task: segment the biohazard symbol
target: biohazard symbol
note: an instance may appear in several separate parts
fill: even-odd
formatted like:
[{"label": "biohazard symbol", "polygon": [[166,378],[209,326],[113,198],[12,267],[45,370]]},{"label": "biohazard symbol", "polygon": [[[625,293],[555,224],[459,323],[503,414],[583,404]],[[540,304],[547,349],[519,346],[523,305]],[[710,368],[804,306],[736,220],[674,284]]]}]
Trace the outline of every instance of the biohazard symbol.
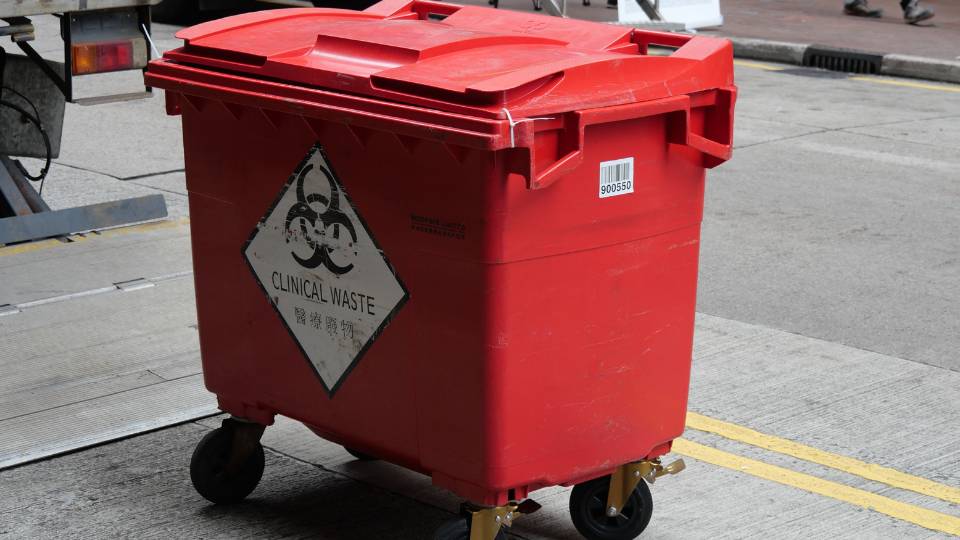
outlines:
[{"label": "biohazard symbol", "polygon": [[[340,191],[330,172],[324,167],[320,166],[316,168],[326,179],[330,188],[329,198],[320,193],[305,194],[304,184],[310,172],[314,170],[314,164],[307,164],[299,174],[296,186],[297,201],[288,211],[285,222],[286,235],[288,239],[301,235],[313,253],[307,258],[302,258],[295,251],[291,251],[291,255],[301,266],[312,269],[322,265],[334,274],[341,275],[353,269],[353,263],[339,264],[335,259],[343,255],[350,256],[347,252],[335,257],[335,253],[342,252],[346,248],[356,255],[357,234],[353,225],[346,214],[340,211]],[[341,236],[341,229],[345,229],[349,235],[350,241],[346,247]],[[299,221],[299,232],[292,229],[295,221]],[[313,205],[319,205],[323,212],[318,212]]]}]

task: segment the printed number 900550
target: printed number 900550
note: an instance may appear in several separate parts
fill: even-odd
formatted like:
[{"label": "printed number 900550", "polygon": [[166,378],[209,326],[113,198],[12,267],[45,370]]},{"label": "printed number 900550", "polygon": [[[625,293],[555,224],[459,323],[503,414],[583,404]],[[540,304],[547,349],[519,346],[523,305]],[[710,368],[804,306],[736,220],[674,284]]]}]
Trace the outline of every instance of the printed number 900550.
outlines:
[{"label": "printed number 900550", "polygon": [[632,189],[632,181],[622,181],[620,182],[614,182],[607,184],[601,186],[601,194],[609,194],[627,191]]}]

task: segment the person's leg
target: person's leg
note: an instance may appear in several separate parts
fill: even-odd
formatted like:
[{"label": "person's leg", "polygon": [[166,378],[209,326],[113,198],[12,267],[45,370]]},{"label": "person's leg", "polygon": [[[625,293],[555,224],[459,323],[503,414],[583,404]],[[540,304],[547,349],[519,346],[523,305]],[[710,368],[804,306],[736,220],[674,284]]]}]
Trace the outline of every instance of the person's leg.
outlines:
[{"label": "person's leg", "polygon": [[934,13],[932,9],[920,6],[918,0],[901,0],[901,7],[903,10],[904,18],[907,23],[912,24],[927,20],[933,17]]},{"label": "person's leg", "polygon": [[870,17],[876,18],[882,16],[882,9],[874,9],[869,6],[867,0],[844,0],[844,13],[851,16]]}]

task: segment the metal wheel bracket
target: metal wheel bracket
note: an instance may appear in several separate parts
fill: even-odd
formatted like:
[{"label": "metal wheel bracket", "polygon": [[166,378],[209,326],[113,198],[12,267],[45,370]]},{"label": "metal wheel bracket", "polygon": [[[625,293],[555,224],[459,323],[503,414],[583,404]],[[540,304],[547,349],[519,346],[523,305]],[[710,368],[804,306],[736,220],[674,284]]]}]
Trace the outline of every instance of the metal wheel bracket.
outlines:
[{"label": "metal wheel bracket", "polygon": [[471,517],[470,540],[494,540],[502,527],[511,527],[514,521],[522,515],[530,514],[540,509],[541,505],[531,500],[526,500],[522,502],[511,502],[506,505],[495,507],[475,508],[465,507],[464,509]]},{"label": "metal wheel bracket", "polygon": [[683,460],[679,459],[665,466],[661,462],[659,458],[652,460],[645,460],[624,464],[617,468],[611,475],[606,507],[606,514],[610,517],[614,517],[620,514],[624,506],[641,480],[645,480],[649,483],[654,483],[660,476],[677,474],[686,468]]},{"label": "metal wheel bracket", "polygon": [[237,471],[243,466],[247,459],[256,448],[265,430],[265,425],[245,420],[240,418],[233,417],[224,420],[221,426],[232,434],[233,440],[229,458],[224,470],[229,473]]}]

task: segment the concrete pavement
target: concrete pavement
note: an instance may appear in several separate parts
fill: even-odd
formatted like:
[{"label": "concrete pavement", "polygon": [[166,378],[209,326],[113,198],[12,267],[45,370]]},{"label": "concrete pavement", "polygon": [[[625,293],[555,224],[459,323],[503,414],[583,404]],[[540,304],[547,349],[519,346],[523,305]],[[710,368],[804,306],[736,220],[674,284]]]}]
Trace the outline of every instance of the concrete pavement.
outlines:
[{"label": "concrete pavement", "polygon": [[[959,87],[876,77],[851,77],[753,62],[738,62],[737,77],[741,89],[734,160],[709,174],[690,410],[698,413],[678,450],[686,456],[689,470],[654,484],[655,516],[644,538],[942,538],[959,530],[960,442],[960,325],[960,243],[957,212],[960,135],[957,129]],[[202,420],[0,472],[0,538],[215,537],[424,538],[459,502],[422,477],[383,463],[358,463],[292,421],[284,420],[267,430],[268,464],[264,480],[249,502],[232,508],[210,508],[190,487],[186,468],[194,444],[216,421]],[[112,400],[112,426],[83,415],[63,414],[61,426],[110,440],[122,424],[132,434],[145,411],[140,397],[126,386],[98,397],[57,391],[66,379],[77,388],[106,388],[143,350],[143,342],[108,338],[150,336],[149,325],[164,323],[151,346],[160,351],[166,340],[190,348],[191,298],[188,278],[137,290],[66,299],[47,308],[60,319],[27,310],[0,318],[4,359],[26,378],[37,359],[47,362],[24,393],[3,386],[4,450],[17,447],[11,406],[35,397],[51,419],[92,399]],[[169,204],[183,201],[180,170],[178,122],[164,116],[160,99],[95,108],[101,115],[78,124],[68,120],[88,114],[68,105],[64,154],[56,166],[64,199],[109,196],[121,189],[163,189]],[[166,260],[140,256],[93,272],[103,248],[119,249],[116,236],[85,240],[96,249],[84,255],[77,245],[46,244],[35,250],[0,251],[0,303],[27,303],[131,279],[190,269],[186,250],[168,249]],[[576,539],[566,513],[566,490],[553,488],[534,494],[546,507],[516,528],[520,538]],[[62,354],[60,364],[14,331],[47,323],[83,336],[75,325],[87,318],[90,337],[83,355]],[[82,261],[51,275],[44,288],[26,286],[36,273],[8,270],[69,257]],[[192,383],[191,392],[201,393],[196,356],[157,376]],[[122,237],[147,254],[162,233],[145,229]],[[105,151],[120,132],[141,158]],[[101,358],[105,372],[84,380],[79,360]],[[140,128],[130,107],[151,107],[155,114]],[[66,173],[81,167],[92,176],[89,182],[70,181]],[[904,476],[871,476],[878,466],[900,471]],[[82,139],[88,151],[70,150],[66,138]],[[172,410],[184,404],[174,391],[165,402]],[[113,312],[108,325],[93,323]]]},{"label": "concrete pavement", "polygon": [[960,215],[956,211],[960,165],[960,92],[952,85],[908,86],[886,84],[897,80],[885,78],[835,77],[817,78],[824,72],[787,68],[777,72],[743,61],[737,79],[743,90],[737,113],[738,132],[736,158],[712,173],[708,186],[698,310],[705,313],[759,324],[955,370],[960,369],[956,348],[960,327],[960,259],[960,239],[948,231],[960,230]]},{"label": "concrete pavement", "polygon": [[762,0],[722,0],[721,5],[725,21],[722,27],[709,30],[711,34],[799,43],[810,43],[824,46],[923,57],[944,60],[960,60],[960,4],[949,0],[922,0],[921,4],[935,10],[937,16],[919,25],[905,24],[898,0],[870,0],[871,6],[884,9],[884,18],[874,19],[847,16],[843,14],[843,0],[780,0],[773,2]]}]

